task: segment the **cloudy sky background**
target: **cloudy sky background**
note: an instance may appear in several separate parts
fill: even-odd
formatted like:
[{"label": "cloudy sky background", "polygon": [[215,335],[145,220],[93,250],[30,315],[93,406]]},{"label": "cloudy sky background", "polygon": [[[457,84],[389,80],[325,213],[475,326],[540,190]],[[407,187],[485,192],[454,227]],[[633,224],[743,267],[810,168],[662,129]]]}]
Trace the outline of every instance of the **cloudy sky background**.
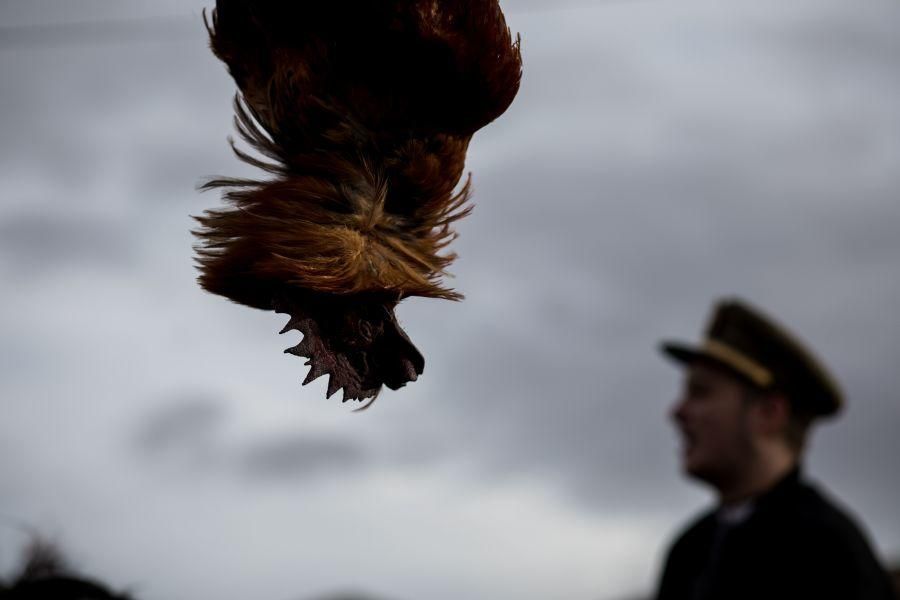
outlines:
[{"label": "cloudy sky background", "polygon": [[194,283],[189,216],[219,204],[217,196],[194,191],[206,175],[254,173],[230,155],[232,80],[207,49],[198,1],[2,0],[0,18],[0,569],[9,572],[32,526],[60,543],[77,566],[149,600],[305,599],[340,590],[359,590],[396,600],[612,599],[651,591],[667,540],[710,496],[677,474],[676,440],[665,414],[679,386],[679,373],[655,354],[661,337],[697,338],[714,297],[738,294],[766,308],[808,340],[839,375],[850,399],[847,413],[815,433],[807,470],[860,515],[883,558],[900,559],[899,435],[900,275],[900,4],[890,0],[577,1],[508,0],[507,20],[523,37],[525,76],[519,97],[505,116],[475,136],[467,165],[474,174],[476,211],[460,225],[454,285],[468,297],[461,303],[414,299],[399,306],[400,321],[427,359],[423,378],[399,392],[386,391],[365,414],[324,396],[325,378],[302,389],[303,362],[282,353],[297,333],[278,336],[284,317],[240,307],[203,292]]}]

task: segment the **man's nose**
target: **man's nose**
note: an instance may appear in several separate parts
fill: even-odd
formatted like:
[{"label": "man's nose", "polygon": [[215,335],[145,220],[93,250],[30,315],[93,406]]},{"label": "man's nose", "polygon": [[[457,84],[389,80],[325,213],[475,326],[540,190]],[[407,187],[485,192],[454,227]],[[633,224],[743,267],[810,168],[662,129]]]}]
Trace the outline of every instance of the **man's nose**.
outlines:
[{"label": "man's nose", "polygon": [[685,406],[686,404],[683,397],[679,397],[672,405],[669,410],[669,414],[668,415],[670,420],[677,424],[683,423],[685,418]]}]

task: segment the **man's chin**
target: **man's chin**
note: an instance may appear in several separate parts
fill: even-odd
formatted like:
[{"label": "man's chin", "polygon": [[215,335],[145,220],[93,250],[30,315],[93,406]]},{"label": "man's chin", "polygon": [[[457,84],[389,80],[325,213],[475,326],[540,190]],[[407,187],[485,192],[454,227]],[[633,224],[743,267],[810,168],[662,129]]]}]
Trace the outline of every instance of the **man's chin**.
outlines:
[{"label": "man's chin", "polygon": [[707,467],[700,461],[695,458],[692,459],[688,454],[682,458],[682,471],[685,476],[704,481],[708,481],[712,475],[709,468]]},{"label": "man's chin", "polygon": [[687,446],[682,448],[680,458],[681,464],[681,468],[684,474],[688,475],[692,475],[694,471],[696,471],[700,465],[700,463],[693,448]]}]

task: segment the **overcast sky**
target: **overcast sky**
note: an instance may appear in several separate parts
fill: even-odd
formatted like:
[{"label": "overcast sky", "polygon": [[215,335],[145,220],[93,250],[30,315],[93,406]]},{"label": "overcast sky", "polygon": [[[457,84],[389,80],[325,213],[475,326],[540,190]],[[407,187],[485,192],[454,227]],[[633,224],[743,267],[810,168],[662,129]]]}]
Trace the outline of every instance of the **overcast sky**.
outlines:
[{"label": "overcast sky", "polygon": [[685,520],[711,502],[708,493],[678,475],[676,438],[665,416],[679,385],[679,372],[656,354],[660,338],[698,339],[714,298],[737,294],[767,309],[809,342],[840,377],[849,398],[846,414],[816,430],[807,469],[863,521],[882,557],[899,560],[900,334],[900,4],[890,0],[510,1],[504,5],[511,28],[522,33],[525,74],[520,94],[508,113],[474,137],[467,166],[474,176],[476,210],[459,227],[454,286],[468,297],[460,303],[412,298],[398,308],[399,319],[427,360],[422,378],[398,392],[385,391],[367,413],[324,397],[325,378],[301,388],[306,367],[281,350],[296,343],[297,332],[278,336],[285,316],[244,308],[204,292],[194,283],[189,216],[220,204],[217,196],[194,191],[205,176],[254,174],[230,155],[232,81],[207,48],[198,1],[2,0],[0,9],[0,569],[13,567],[28,524],[60,543],[76,565],[146,600],[302,600],[341,590],[359,590],[392,600],[611,600],[652,590],[666,545]]}]

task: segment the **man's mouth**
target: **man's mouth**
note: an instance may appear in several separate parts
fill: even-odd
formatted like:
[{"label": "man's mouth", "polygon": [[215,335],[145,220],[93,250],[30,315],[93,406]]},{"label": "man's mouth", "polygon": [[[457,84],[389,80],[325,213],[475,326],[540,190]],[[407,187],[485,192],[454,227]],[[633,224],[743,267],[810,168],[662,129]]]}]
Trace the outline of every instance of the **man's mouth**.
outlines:
[{"label": "man's mouth", "polygon": [[697,437],[695,433],[689,430],[682,428],[680,430],[682,445],[683,450],[686,452],[690,451],[696,444],[696,439]]}]

